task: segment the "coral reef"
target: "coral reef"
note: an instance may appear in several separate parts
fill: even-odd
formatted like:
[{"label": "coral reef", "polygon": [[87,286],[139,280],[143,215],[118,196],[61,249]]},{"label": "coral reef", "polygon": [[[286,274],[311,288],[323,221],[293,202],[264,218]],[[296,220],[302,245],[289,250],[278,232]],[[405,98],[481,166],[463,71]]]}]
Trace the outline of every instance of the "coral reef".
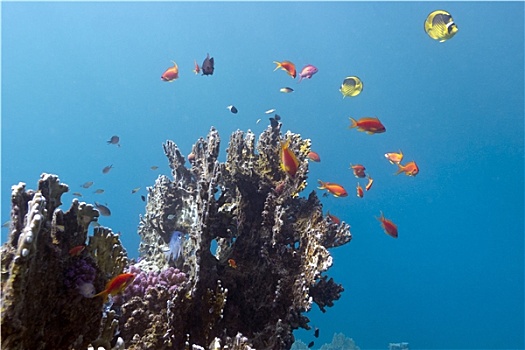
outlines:
[{"label": "coral reef", "polygon": [[[60,182],[56,175],[42,174],[36,191],[27,190],[24,183],[13,186],[11,198],[12,205],[10,234],[9,239],[1,248],[2,269],[1,280],[1,289],[2,293],[1,306],[2,317],[1,321],[2,349],[82,349],[99,336],[102,316],[102,303],[100,299],[85,298],[91,293],[90,288],[102,289],[107,280],[98,265],[103,266],[102,262],[115,259],[115,246],[120,246],[118,239],[113,242],[114,246],[99,248],[96,261],[90,254],[84,253],[73,256],[69,253],[72,248],[85,244],[89,224],[98,218],[98,212],[90,205],[73,200],[70,209],[65,213],[58,208],[61,204],[61,195],[68,191],[68,187]],[[87,250],[94,248],[89,245]]]},{"label": "coral reef", "polygon": [[[87,236],[88,225],[98,218],[99,212],[93,206],[74,200],[66,213],[59,209],[61,195],[69,189],[53,175],[43,174],[35,191],[26,191],[24,184],[13,186],[10,240],[2,246],[2,347],[6,349],[84,349],[88,348],[165,349],[289,349],[294,341],[293,330],[300,328],[310,329],[305,313],[316,303],[323,312],[339,298],[343,287],[324,274],[333,264],[329,249],[351,241],[348,223],[337,224],[323,215],[322,205],[314,191],[305,197],[298,196],[306,187],[310,141],[290,132],[281,135],[281,124],[274,120],[255,143],[254,133],[237,131],[231,135],[225,163],[219,161],[220,136],[214,128],[196,142],[189,156],[189,168],[175,143],[167,141],[163,146],[172,170],[172,178],[161,175],[149,189],[145,214],[141,216],[138,231],[141,238],[139,262],[130,262],[118,236],[108,228],[96,227],[93,236]],[[107,281],[124,272],[134,274],[136,279],[119,295],[112,295],[108,303],[103,305],[103,298],[91,296],[105,288]],[[280,147],[286,142],[299,161],[297,172],[292,176],[281,170]]]},{"label": "coral reef", "polygon": [[322,275],[332,264],[332,259],[327,249],[347,243],[351,238],[347,223],[336,225],[323,215],[321,204],[314,191],[305,199],[297,195],[305,188],[308,170],[307,156],[311,142],[289,132],[284,135],[300,162],[298,170],[293,178],[280,169],[279,147],[282,140],[280,129],[282,124],[276,122],[262,133],[256,145],[254,133],[237,131],[231,135],[226,162],[218,162],[220,136],[213,127],[206,138],[199,139],[191,151],[190,169],[185,167],[185,160],[177,146],[169,140],[163,146],[169,160],[173,179],[161,175],[149,191],[146,212],[139,225],[141,262],[162,269],[170,265],[165,256],[172,232],[176,230],[187,233],[181,258],[172,263],[189,277],[171,302],[161,305],[161,314],[170,315],[164,325],[143,322],[139,328],[143,332],[123,337],[126,343],[133,341],[133,348],[139,349],[151,344],[151,333],[164,334],[162,347],[158,341],[156,348],[183,348],[189,344],[212,348],[227,345],[234,348],[236,339],[245,338],[245,348],[286,349],[294,342],[292,331],[300,327],[309,329],[308,319],[304,314],[315,302],[323,311],[339,297],[343,287]]}]

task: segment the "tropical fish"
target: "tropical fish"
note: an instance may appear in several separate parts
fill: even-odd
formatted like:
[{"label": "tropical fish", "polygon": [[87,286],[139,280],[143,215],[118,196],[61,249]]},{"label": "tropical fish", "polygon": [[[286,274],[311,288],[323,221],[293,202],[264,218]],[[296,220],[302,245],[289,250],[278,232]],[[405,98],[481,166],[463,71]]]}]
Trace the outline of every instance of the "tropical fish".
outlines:
[{"label": "tropical fish", "polygon": [[348,97],[353,97],[359,95],[363,89],[363,84],[361,80],[357,77],[355,76],[349,76],[344,79],[344,80],[340,88],[340,92],[342,93],[343,97],[343,98]]},{"label": "tropical fish", "polygon": [[319,155],[317,155],[319,154],[313,151],[310,151],[307,156],[309,160],[316,162],[320,162],[321,160]]},{"label": "tropical fish", "polygon": [[314,333],[314,337],[318,338],[319,336],[319,328],[315,327]]},{"label": "tropical fish", "polygon": [[158,166],[151,166],[151,168],[150,166],[151,170],[157,170],[158,168]]},{"label": "tropical fish", "polygon": [[262,120],[260,119],[261,118],[257,119],[256,124],[257,124]]},{"label": "tropical fish", "polygon": [[277,110],[273,108],[271,109],[270,109],[266,111],[265,110],[265,114],[271,114],[275,112]]},{"label": "tropical fish", "polygon": [[73,192],[72,194],[73,196],[82,197],[82,194],[78,192]]},{"label": "tropical fish", "polygon": [[183,249],[184,235],[185,234],[179,231],[174,231],[171,236],[170,241],[168,244],[168,248],[166,249],[165,250],[165,254],[167,261],[171,260],[176,261],[182,253]]},{"label": "tropical fish", "polygon": [[83,244],[74,247],[69,250],[69,255],[72,256],[77,256],[81,254],[84,250],[86,246],[87,245]]},{"label": "tropical fish", "polygon": [[417,165],[413,160],[405,165],[398,164],[398,171],[396,172],[396,176],[397,175],[401,173],[405,173],[405,175],[410,176],[415,176],[418,174],[419,170],[418,166]]},{"label": "tropical fish", "polygon": [[208,52],[207,56],[203,62],[202,66],[201,64],[202,75],[213,75],[214,69],[214,57],[210,58],[209,54]]},{"label": "tropical fish", "polygon": [[318,72],[318,70],[315,66],[308,64],[302,69],[299,75],[299,82],[303,79],[310,79],[314,74]]},{"label": "tropical fish", "polygon": [[350,117],[351,124],[349,128],[356,128],[360,131],[363,131],[369,134],[382,133],[386,131],[386,129],[382,123],[381,123],[377,117],[363,117],[357,121]]},{"label": "tropical fish", "polygon": [[287,140],[284,144],[280,141],[281,148],[280,155],[281,163],[281,167],[287,174],[293,178],[295,176],[299,166],[299,162],[295,154],[289,149],[290,141],[291,140]]},{"label": "tropical fish", "polygon": [[368,175],[368,182],[366,186],[365,187],[366,191],[369,191],[371,188],[374,180]]},{"label": "tropical fish", "polygon": [[113,167],[113,165],[109,165],[109,166],[104,167],[102,171],[103,175],[104,174],[110,173],[109,172]]},{"label": "tropical fish", "polygon": [[99,204],[101,203],[95,202],[95,207],[100,213],[100,215],[105,216],[110,216],[111,214],[111,213],[110,209],[106,206]]},{"label": "tropical fish", "polygon": [[335,183],[325,182],[318,180],[319,185],[318,189],[325,189],[336,197],[346,197],[348,194],[344,188],[340,185]]},{"label": "tropical fish", "polygon": [[284,87],[279,90],[279,91],[283,93],[290,93],[294,91],[292,88],[288,87]]},{"label": "tropical fish", "polygon": [[403,152],[402,154],[401,150],[397,153],[393,152],[387,153],[383,156],[388,159],[391,164],[398,164],[402,161],[403,157]]},{"label": "tropical fish", "polygon": [[275,71],[280,68],[285,71],[287,72],[287,74],[294,78],[296,77],[296,68],[294,64],[292,62],[288,61],[284,61],[280,62],[276,61],[272,61],[277,65],[276,68],[273,70]]},{"label": "tropical fish", "polygon": [[104,193],[104,189],[98,189],[93,192],[93,193],[97,194],[101,194]]},{"label": "tropical fish", "polygon": [[341,223],[340,219],[336,216],[331,214],[328,212],[327,211],[327,215],[332,222],[338,225]]},{"label": "tropical fish", "polygon": [[229,260],[228,258],[228,265],[232,268],[236,269],[238,267],[236,262],[235,260],[230,258]]},{"label": "tropical fish", "polygon": [[314,345],[314,341],[312,341],[308,344],[308,348],[312,348]]},{"label": "tropical fish", "polygon": [[200,72],[200,68],[199,65],[198,65],[196,60],[194,60],[194,67],[195,67],[193,71],[196,75]]},{"label": "tropical fish", "polygon": [[144,203],[146,201],[146,197],[143,195],[141,195],[141,199]]},{"label": "tropical fish", "polygon": [[431,38],[440,42],[443,42],[452,38],[458,31],[457,26],[451,16],[448,12],[441,10],[431,12],[426,19],[424,24],[424,28],[426,32]]},{"label": "tropical fish", "polygon": [[162,74],[161,79],[161,80],[169,82],[171,82],[177,79],[178,79],[179,75],[178,74],[179,72],[177,64],[173,61],[174,66],[169,68]]},{"label": "tropical fish", "polygon": [[119,146],[120,148],[119,140],[119,136],[115,135],[111,137],[110,140],[107,141],[107,144],[115,144]]},{"label": "tropical fish", "polygon": [[129,273],[124,273],[118,275],[112,279],[108,282],[105,289],[99,293],[94,295],[93,298],[95,297],[102,296],[105,304],[108,298],[108,295],[116,295],[122,292],[126,287],[132,283],[135,277],[135,274]]},{"label": "tropical fish", "polygon": [[87,189],[88,188],[92,186],[94,182],[92,181],[88,181],[90,182],[87,182],[80,186]]},{"label": "tropical fish", "polygon": [[363,189],[359,183],[357,183],[356,192],[357,190],[357,197],[362,198],[363,198],[364,194],[364,193]]},{"label": "tropical fish", "polygon": [[236,114],[238,113],[238,111],[236,107],[232,105],[227,106],[227,109],[229,109],[231,113]]},{"label": "tropical fish", "polygon": [[137,187],[137,188],[132,189],[131,193],[133,194],[139,191],[141,187]]},{"label": "tropical fish", "polygon": [[366,177],[365,171],[366,169],[363,165],[359,164],[354,165],[350,164],[350,168],[353,170],[354,176],[358,178],[362,178]]},{"label": "tropical fish", "polygon": [[396,225],[390,220],[385,218],[382,212],[381,211],[381,216],[377,219],[381,222],[381,226],[385,232],[385,233],[394,238],[398,238],[398,230]]}]

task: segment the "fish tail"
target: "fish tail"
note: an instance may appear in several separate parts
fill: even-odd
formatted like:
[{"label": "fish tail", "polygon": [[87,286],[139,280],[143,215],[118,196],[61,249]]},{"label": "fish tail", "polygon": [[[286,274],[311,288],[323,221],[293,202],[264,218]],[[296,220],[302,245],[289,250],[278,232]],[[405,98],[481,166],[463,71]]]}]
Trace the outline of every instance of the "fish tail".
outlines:
[{"label": "fish tail", "polygon": [[273,61],[273,63],[275,63],[277,65],[274,70],[275,71],[280,68],[282,68],[282,67],[281,63],[277,61]]},{"label": "fish tail", "polygon": [[94,295],[92,298],[95,298],[101,296],[103,299],[103,303],[106,303],[107,302],[109,293],[108,294],[107,290],[103,290],[103,291],[99,293]]},{"label": "fish tail", "polygon": [[317,188],[321,189],[325,189],[326,187],[325,188],[325,183],[323,181],[319,180],[318,181],[319,187]]},{"label": "fish tail", "polygon": [[353,128],[357,127],[357,121],[351,117],[349,117],[349,118],[351,122],[351,126],[350,124],[349,128]]},{"label": "fish tail", "polygon": [[401,174],[404,170],[405,170],[403,165],[402,165],[399,163],[397,163],[398,167],[398,171],[394,174],[397,175]]}]

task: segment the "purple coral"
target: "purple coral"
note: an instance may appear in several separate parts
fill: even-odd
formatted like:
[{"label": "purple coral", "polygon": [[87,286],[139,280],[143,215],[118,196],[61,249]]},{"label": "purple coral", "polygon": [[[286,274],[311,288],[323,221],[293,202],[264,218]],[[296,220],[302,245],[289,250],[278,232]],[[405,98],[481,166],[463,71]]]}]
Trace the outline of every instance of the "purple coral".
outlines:
[{"label": "purple coral", "polygon": [[65,273],[64,283],[65,287],[69,290],[75,290],[79,293],[85,297],[92,297],[94,294],[95,288],[94,290],[93,282],[96,277],[96,270],[92,263],[84,258],[79,258],[72,259],[72,262],[67,269]]},{"label": "purple coral", "polygon": [[131,265],[128,272],[130,273],[134,273],[136,276],[132,284],[128,286],[122,294],[115,297],[114,301],[118,303],[122,303],[130,300],[135,296],[142,298],[148,294],[149,294],[152,289],[159,288],[167,290],[170,295],[174,295],[183,282],[187,281],[186,275],[178,269],[173,267],[169,267],[162,271],[152,271],[148,272],[140,269],[137,265]]}]

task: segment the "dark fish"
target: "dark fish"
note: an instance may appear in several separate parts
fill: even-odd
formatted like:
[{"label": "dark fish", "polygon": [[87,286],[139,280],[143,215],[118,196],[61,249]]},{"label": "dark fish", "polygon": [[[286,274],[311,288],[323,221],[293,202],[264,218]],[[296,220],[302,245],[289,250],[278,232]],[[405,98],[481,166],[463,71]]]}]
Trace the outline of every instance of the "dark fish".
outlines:
[{"label": "dark fish", "polygon": [[140,187],[138,187],[133,189],[132,189],[131,193],[133,194],[139,191],[140,189]]},{"label": "dark fish", "polygon": [[104,193],[104,189],[98,189],[93,192],[93,193],[97,194],[101,194]]},{"label": "dark fish", "polygon": [[236,107],[232,105],[227,106],[227,108],[234,114],[238,113],[238,111]]},{"label": "dark fish", "polygon": [[281,117],[277,114],[274,115],[275,120],[279,121],[280,119],[281,121]]},{"label": "dark fish", "polygon": [[111,137],[110,140],[107,141],[107,144],[115,144],[119,146],[120,148],[119,140],[119,136],[115,135]]},{"label": "dark fish", "polygon": [[105,206],[100,204],[97,202],[95,202],[95,208],[99,211],[102,216],[110,216],[111,214],[111,212],[109,208]]},{"label": "dark fish", "polygon": [[314,345],[314,341],[312,341],[308,344],[308,348],[312,348]]},{"label": "dark fish", "polygon": [[158,166],[151,166],[151,170],[157,170],[158,168]]},{"label": "dark fish", "polygon": [[111,166],[107,166],[103,168],[102,173],[105,174],[110,173],[108,172],[112,169],[113,165],[109,165]]},{"label": "dark fish", "polygon": [[316,327],[314,333],[314,337],[318,338],[319,336],[319,328]]},{"label": "dark fish", "polygon": [[206,59],[204,60],[202,66],[201,64],[202,75],[213,75],[214,69],[214,59],[212,56],[211,59],[208,52]]},{"label": "dark fish", "polygon": [[143,195],[141,195],[142,202],[143,200],[145,203],[146,199],[144,195]]},{"label": "dark fish", "polygon": [[87,182],[80,186],[87,189],[88,188],[92,186],[94,182],[92,181],[88,181],[90,182]]},{"label": "dark fish", "polygon": [[73,196],[82,197],[82,194],[78,192],[73,192],[72,194]]}]

